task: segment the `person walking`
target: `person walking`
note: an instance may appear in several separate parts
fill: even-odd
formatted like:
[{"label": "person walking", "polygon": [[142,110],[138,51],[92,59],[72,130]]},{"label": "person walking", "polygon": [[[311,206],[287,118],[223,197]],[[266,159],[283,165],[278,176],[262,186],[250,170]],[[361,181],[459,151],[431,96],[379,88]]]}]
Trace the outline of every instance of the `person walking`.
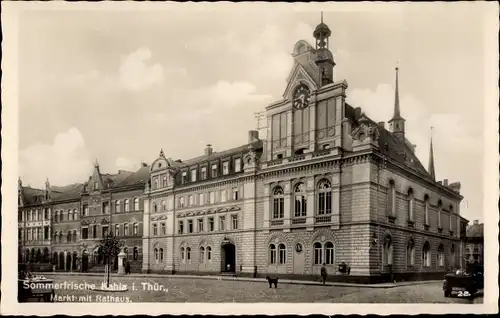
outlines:
[{"label": "person walking", "polygon": [[322,282],[324,284],[326,283],[327,273],[325,265],[325,264],[324,262],[321,268],[321,272]]}]

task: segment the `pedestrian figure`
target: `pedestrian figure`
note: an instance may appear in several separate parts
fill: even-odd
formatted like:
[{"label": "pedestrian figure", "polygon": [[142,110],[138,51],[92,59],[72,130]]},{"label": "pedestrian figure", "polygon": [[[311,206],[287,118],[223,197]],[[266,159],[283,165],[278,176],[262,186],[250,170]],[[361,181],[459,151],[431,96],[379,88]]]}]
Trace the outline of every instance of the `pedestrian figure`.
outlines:
[{"label": "pedestrian figure", "polygon": [[128,260],[125,262],[125,274],[129,274],[131,273],[130,264]]},{"label": "pedestrian figure", "polygon": [[325,264],[324,262],[321,268],[321,271],[322,283],[325,284],[327,276],[327,272],[326,269]]}]

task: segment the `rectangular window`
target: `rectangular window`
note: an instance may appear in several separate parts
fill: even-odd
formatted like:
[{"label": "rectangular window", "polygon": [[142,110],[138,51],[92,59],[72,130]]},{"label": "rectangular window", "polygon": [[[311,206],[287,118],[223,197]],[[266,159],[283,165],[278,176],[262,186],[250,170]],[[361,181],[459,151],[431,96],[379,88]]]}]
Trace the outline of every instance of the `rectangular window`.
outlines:
[{"label": "rectangular window", "polygon": [[115,237],[121,236],[119,234],[119,226],[117,223],[115,226]]},{"label": "rectangular window", "polygon": [[213,232],[214,230],[214,219],[213,217],[209,217],[208,220],[208,226],[209,232]]},{"label": "rectangular window", "polygon": [[178,234],[183,234],[184,232],[184,223],[183,221],[179,221],[178,224]]},{"label": "rectangular window", "polygon": [[97,238],[97,225],[93,225],[92,228],[92,235],[94,239]]},{"label": "rectangular window", "polygon": [[230,162],[226,161],[224,162],[223,163],[223,175],[225,175],[229,174],[229,163]]},{"label": "rectangular window", "polygon": [[234,158],[234,168],[235,172],[240,172],[241,170],[241,160],[240,158],[236,158],[235,160]]},{"label": "rectangular window", "polygon": [[232,228],[233,230],[237,230],[238,228],[238,215],[233,215],[231,216],[232,222]]},{"label": "rectangular window", "polygon": [[49,209],[47,208],[45,208],[44,213],[44,219],[47,220],[49,219]]},{"label": "rectangular window", "polygon": [[109,227],[107,226],[102,226],[102,231],[103,237],[104,237],[108,236],[109,232]]},{"label": "rectangular window", "polygon": [[199,193],[198,196],[198,205],[203,205],[204,203],[204,195],[203,193]]},{"label": "rectangular window", "polygon": [[161,223],[161,233],[162,235],[166,235],[166,223],[162,222],[164,223]]},{"label": "rectangular window", "polygon": [[188,172],[184,171],[182,173],[182,183],[184,184],[188,182],[187,177],[187,173]]},{"label": "rectangular window", "polygon": [[94,182],[94,190],[98,190],[98,182]]},{"label": "rectangular window", "polygon": [[27,234],[28,238],[28,241],[31,241],[32,239],[32,234],[31,229],[28,229],[28,236]]},{"label": "rectangular window", "polygon": [[155,190],[159,188],[159,181],[158,177],[154,177],[156,178],[153,178],[153,190]]},{"label": "rectangular window", "polygon": [[201,170],[201,180],[203,180],[207,179],[207,169],[206,167],[202,167]]},{"label": "rectangular window", "polygon": [[167,185],[167,177],[165,174],[162,178],[163,182],[163,187],[166,187]]},{"label": "rectangular window", "polygon": [[192,169],[191,172],[191,181],[193,182],[197,181],[197,171],[196,169]]},{"label": "rectangular window", "polygon": [[198,232],[203,232],[204,230],[203,225],[204,227],[204,220],[202,219],[198,219]]},{"label": "rectangular window", "polygon": [[49,238],[49,227],[44,227],[44,240],[48,240]]},{"label": "rectangular window", "polygon": [[188,233],[193,233],[193,220],[188,220]]},{"label": "rectangular window", "polygon": [[222,202],[226,202],[227,198],[227,194],[226,196],[227,190],[223,189],[225,190],[221,190],[220,193],[220,201]]},{"label": "rectangular window", "polygon": [[84,216],[88,216],[89,214],[89,209],[88,205],[84,204],[83,207],[83,214]]},{"label": "rectangular window", "polygon": [[82,228],[82,239],[88,239],[88,228],[86,227],[84,228]]},{"label": "rectangular window", "polygon": [[154,236],[158,235],[158,230],[157,225],[155,222],[153,225],[153,235],[156,235]]},{"label": "rectangular window", "polygon": [[126,222],[124,225],[124,236],[129,236],[129,226]]},{"label": "rectangular window", "polygon": [[233,200],[237,200],[239,199],[238,194],[238,188],[233,188],[232,191],[232,198]]},{"label": "rectangular window", "polygon": [[212,164],[211,169],[211,173],[212,173],[211,177],[213,178],[217,177],[217,164]]},{"label": "rectangular window", "polygon": [[185,201],[184,197],[180,197],[178,203],[179,201],[179,207],[182,208],[185,206],[185,202],[183,201]]},{"label": "rectangular window", "polygon": [[209,192],[209,201],[210,199],[209,203],[211,204],[214,204],[215,202],[215,192]]},{"label": "rectangular window", "polygon": [[219,230],[221,231],[225,231],[225,225],[226,219],[225,221],[225,216],[220,216],[219,219],[220,223],[219,226]]},{"label": "rectangular window", "polygon": [[105,214],[109,214],[110,212],[109,206],[109,202],[103,202],[103,213]]},{"label": "rectangular window", "polygon": [[189,206],[194,206],[194,199],[193,195],[190,195],[188,196]]}]

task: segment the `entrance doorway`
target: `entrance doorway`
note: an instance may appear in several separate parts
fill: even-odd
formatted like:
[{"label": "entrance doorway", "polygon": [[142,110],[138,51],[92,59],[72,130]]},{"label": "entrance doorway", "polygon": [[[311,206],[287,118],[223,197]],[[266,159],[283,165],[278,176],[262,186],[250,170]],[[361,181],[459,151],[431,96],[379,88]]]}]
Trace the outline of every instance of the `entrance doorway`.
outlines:
[{"label": "entrance doorway", "polygon": [[82,253],[82,272],[87,272],[89,264],[89,255],[87,250],[84,250]]},{"label": "entrance doorway", "polygon": [[227,272],[233,272],[234,274],[236,267],[236,254],[235,245],[232,243],[227,243],[222,246],[222,270],[222,271]]}]

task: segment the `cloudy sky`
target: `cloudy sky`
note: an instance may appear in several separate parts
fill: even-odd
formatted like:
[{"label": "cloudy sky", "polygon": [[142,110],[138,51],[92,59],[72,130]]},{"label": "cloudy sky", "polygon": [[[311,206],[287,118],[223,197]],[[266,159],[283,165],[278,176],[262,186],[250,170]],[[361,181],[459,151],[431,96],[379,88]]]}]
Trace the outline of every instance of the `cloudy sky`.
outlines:
[{"label": "cloudy sky", "polygon": [[[294,45],[301,38],[313,44],[312,33],[320,18],[319,7],[307,7],[308,13],[289,5],[276,6],[270,11],[256,5],[241,5],[230,7],[183,5],[164,10],[117,11],[111,10],[52,10],[24,11],[19,20],[18,90],[19,96],[19,169],[24,183],[40,187],[47,176],[57,185],[84,181],[92,171],[92,163],[97,157],[102,171],[114,173],[119,169],[137,169],[141,161],[153,162],[162,147],[168,157],[185,159],[202,154],[206,143],[213,144],[216,151],[244,144],[247,139],[247,131],[256,127],[254,112],[263,110],[267,103],[281,98],[292,63],[291,53]],[[465,200],[461,208],[465,218],[482,220],[482,155],[483,151],[485,46],[483,34],[484,7],[435,4],[423,7],[414,4],[385,6],[383,10],[346,10],[331,12],[325,7],[324,20],[332,30],[331,47],[336,61],[335,80],[347,79],[348,85],[348,102],[361,108],[376,121],[390,120],[394,100],[394,68],[399,61],[401,110],[407,121],[407,137],[417,145],[417,154],[426,167],[428,163],[430,127],[434,127],[435,162],[437,179],[449,178],[450,182],[461,181]]]}]

